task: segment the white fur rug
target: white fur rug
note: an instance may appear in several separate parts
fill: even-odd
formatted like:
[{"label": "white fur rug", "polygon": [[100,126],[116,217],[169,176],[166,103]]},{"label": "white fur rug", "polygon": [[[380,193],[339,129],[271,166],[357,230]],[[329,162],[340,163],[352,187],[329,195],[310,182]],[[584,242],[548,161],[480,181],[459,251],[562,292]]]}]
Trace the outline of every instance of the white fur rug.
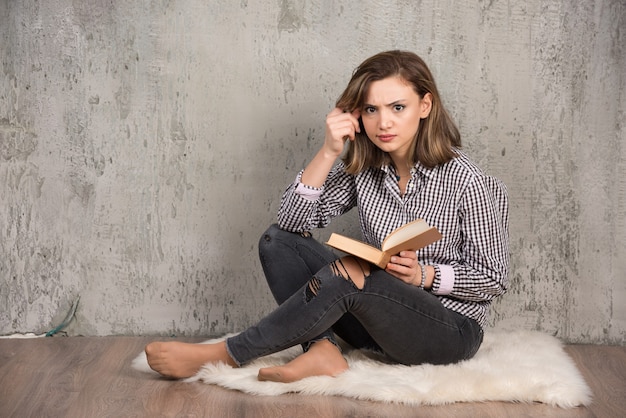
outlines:
[{"label": "white fur rug", "polygon": [[[359,351],[354,350],[344,353],[351,369],[336,377],[311,377],[292,383],[261,382],[257,380],[258,368],[286,363],[302,352],[299,346],[257,360],[242,368],[234,369],[222,364],[205,366],[188,382],[199,381],[256,395],[273,396],[288,393],[298,393],[310,395],[330,395],[352,397],[357,399],[415,405],[437,405],[461,402],[505,401],[510,402],[539,402],[564,408],[588,405],[591,401],[591,391],[557,338],[539,332],[525,331],[504,332],[500,331],[488,331],[480,349],[474,358],[452,365],[441,366],[427,365],[413,366],[391,365],[376,360]],[[145,354],[141,353],[133,362],[133,368],[153,373],[147,364]]]}]

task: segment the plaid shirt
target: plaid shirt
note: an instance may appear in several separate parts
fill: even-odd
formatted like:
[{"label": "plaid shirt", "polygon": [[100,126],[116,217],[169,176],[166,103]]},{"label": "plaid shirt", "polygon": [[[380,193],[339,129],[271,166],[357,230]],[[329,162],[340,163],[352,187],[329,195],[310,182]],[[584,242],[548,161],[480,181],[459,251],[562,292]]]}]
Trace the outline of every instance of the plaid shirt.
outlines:
[{"label": "plaid shirt", "polygon": [[279,227],[296,232],[326,227],[334,218],[357,206],[364,241],[379,248],[384,238],[395,229],[415,219],[422,218],[441,232],[444,238],[417,252],[419,261],[435,266],[435,276],[431,292],[438,296],[444,306],[477,321],[481,326],[485,325],[489,306],[492,300],[506,292],[509,261],[508,234],[508,201],[506,187],[501,181],[484,173],[460,150],[458,156],[447,163],[429,169],[418,163],[414,166],[404,196],[400,191],[392,166],[366,170],[356,175],[347,174],[343,163],[338,163],[330,172],[323,187],[319,189],[300,184],[301,171],[283,195],[278,215]]}]

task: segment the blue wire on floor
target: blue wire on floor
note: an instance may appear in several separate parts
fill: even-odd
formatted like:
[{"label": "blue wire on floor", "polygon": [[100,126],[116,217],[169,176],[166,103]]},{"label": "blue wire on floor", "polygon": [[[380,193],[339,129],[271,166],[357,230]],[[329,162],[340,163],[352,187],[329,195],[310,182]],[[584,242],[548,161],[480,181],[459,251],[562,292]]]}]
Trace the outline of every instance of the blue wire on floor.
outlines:
[{"label": "blue wire on floor", "polygon": [[77,309],[80,298],[80,294],[74,302],[73,302],[70,310],[60,325],[57,326],[45,334],[45,337],[50,337],[57,333],[66,327],[70,322],[74,316]]}]

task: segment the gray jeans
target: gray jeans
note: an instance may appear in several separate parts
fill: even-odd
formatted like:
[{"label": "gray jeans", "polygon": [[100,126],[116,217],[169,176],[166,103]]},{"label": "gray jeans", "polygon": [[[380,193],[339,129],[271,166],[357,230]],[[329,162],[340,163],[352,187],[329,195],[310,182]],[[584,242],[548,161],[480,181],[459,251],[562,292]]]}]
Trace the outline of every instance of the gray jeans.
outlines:
[{"label": "gray jeans", "polygon": [[482,329],[477,322],[444,307],[436,296],[418,287],[407,284],[380,269],[373,267],[361,290],[352,281],[337,273],[337,256],[307,233],[299,234],[283,231],[273,224],[262,236],[259,243],[259,253],[267,281],[279,307],[254,326],[227,340],[227,350],[239,366],[263,356],[300,344],[306,349],[312,342],[327,339],[336,344],[335,334],[355,348],[373,350],[400,364],[412,365],[425,363],[445,364],[471,358],[479,348],[483,337]]}]

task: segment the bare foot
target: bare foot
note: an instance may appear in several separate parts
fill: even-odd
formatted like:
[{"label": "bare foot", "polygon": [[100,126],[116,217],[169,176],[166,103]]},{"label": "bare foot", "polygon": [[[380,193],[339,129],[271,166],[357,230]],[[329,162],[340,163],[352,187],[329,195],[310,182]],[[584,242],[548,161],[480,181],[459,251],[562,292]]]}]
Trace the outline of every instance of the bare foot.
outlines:
[{"label": "bare foot", "polygon": [[306,377],[326,375],[335,377],[348,369],[348,365],[346,361],[338,348],[328,340],[322,340],[313,344],[307,352],[297,357],[288,363],[282,366],[263,368],[259,370],[258,377],[259,381],[270,381],[286,383],[297,381]]},{"label": "bare foot", "polygon": [[164,376],[175,378],[184,378],[194,376],[204,364],[211,362],[215,363],[222,362],[230,365],[236,368],[236,364],[228,354],[226,347],[225,342],[221,342],[214,344],[194,344],[178,342],[153,342],[146,346],[145,351],[148,362],[151,368]]}]

